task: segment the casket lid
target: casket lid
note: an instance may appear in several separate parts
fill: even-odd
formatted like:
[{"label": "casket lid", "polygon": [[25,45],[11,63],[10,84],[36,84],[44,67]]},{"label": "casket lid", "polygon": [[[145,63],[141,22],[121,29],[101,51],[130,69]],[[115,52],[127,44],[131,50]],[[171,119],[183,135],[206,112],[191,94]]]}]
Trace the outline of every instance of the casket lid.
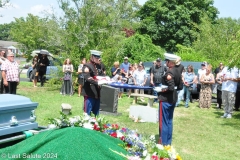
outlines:
[{"label": "casket lid", "polygon": [[23,107],[27,107],[38,106],[38,103],[37,102],[33,102],[28,98],[23,96],[10,94],[1,94],[0,97],[0,111],[3,110],[17,108]]}]

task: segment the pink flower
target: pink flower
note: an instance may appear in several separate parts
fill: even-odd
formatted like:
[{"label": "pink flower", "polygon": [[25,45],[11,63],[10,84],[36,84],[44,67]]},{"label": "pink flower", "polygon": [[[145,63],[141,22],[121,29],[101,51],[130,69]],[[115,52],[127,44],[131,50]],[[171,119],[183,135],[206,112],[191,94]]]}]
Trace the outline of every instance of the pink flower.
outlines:
[{"label": "pink flower", "polygon": [[157,155],[152,155],[151,160],[160,160]]},{"label": "pink flower", "polygon": [[112,124],[112,128],[117,130],[119,127],[117,124]]},{"label": "pink flower", "polygon": [[126,128],[122,128],[122,131],[125,132],[126,132]]}]

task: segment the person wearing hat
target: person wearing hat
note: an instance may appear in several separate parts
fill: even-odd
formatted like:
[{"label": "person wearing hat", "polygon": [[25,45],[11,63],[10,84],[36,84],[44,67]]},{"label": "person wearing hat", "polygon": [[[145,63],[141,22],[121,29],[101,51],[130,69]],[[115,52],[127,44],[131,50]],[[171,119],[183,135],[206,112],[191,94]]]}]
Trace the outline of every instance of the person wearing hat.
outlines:
[{"label": "person wearing hat", "polygon": [[207,74],[206,73],[207,62],[205,60],[203,63],[202,61],[201,67],[202,68],[198,70],[198,76],[197,80],[198,78],[197,91],[200,92],[201,86],[200,78],[203,74]]},{"label": "person wearing hat", "polygon": [[[161,60],[162,59],[158,58],[156,60],[155,66],[154,64],[151,70],[150,75],[151,81],[150,79],[150,84],[155,87],[161,86],[162,82],[162,77],[167,70],[167,68],[165,66],[161,65]],[[156,96],[157,96],[157,91],[153,90],[153,95]],[[156,99],[154,99],[155,104],[158,100],[157,97]]]},{"label": "person wearing hat", "polygon": [[128,57],[124,57],[124,61],[120,66],[122,77],[125,78],[126,77],[127,78],[128,77],[128,73],[130,65],[130,63],[128,61]]},{"label": "person wearing hat", "polygon": [[20,83],[19,70],[19,65],[14,59],[14,53],[8,51],[7,58],[3,64],[2,62],[1,68],[3,81],[5,92],[6,93],[12,94],[16,94],[17,85]]},{"label": "person wearing hat", "polygon": [[181,73],[175,68],[176,60],[180,57],[178,56],[173,54],[165,53],[164,55],[165,57],[166,65],[168,69],[162,78],[162,84],[168,87],[164,89],[162,89],[162,91],[158,93],[159,97],[159,143],[165,146],[166,145],[171,145],[172,141],[173,120],[173,116],[175,105],[177,101],[177,92],[178,90],[182,90],[183,86],[181,82]]},{"label": "person wearing hat", "polygon": [[82,90],[82,93],[84,97],[84,112],[88,114],[89,115],[91,115],[91,111],[96,117],[99,113],[100,105],[100,87],[96,78],[94,77],[98,76],[98,70],[96,69],[96,65],[101,63],[100,62],[99,59],[100,59],[102,52],[95,50],[90,50],[91,55],[90,58],[90,62],[83,65],[82,72],[84,78],[84,82]]}]

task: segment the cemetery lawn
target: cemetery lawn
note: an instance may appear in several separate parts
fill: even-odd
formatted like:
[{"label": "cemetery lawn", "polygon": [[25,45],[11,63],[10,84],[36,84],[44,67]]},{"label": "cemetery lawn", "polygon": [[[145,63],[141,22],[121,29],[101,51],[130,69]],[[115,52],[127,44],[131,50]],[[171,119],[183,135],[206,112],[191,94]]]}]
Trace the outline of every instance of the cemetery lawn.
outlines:
[{"label": "cemetery lawn", "polygon": [[[240,112],[234,112],[232,119],[224,119],[219,117],[223,115],[223,110],[217,110],[214,103],[210,109],[200,109],[197,102],[190,103],[190,108],[185,108],[183,104],[175,108],[174,116],[173,139],[173,146],[180,155],[183,160],[238,160],[240,156]],[[32,82],[21,82],[17,90],[17,94],[30,98],[32,102],[38,102],[39,104],[36,110],[37,121],[40,126],[48,126],[48,118],[56,118],[60,116],[61,106],[62,103],[69,103],[72,107],[72,116],[78,115],[82,115],[83,111],[83,97],[78,97],[76,92],[73,96],[61,96],[59,90],[52,90],[46,87],[40,87],[34,88]],[[128,110],[132,102],[133,98],[129,98],[123,94],[123,98],[118,101],[118,113],[122,114],[118,116],[108,115],[99,115],[107,118],[110,123],[117,123],[121,127],[126,127],[137,131],[142,134],[149,135],[154,135],[158,138],[158,123],[134,123],[129,117]],[[154,107],[158,108],[158,105],[154,103]],[[141,104],[146,105],[146,103],[138,103]]]}]

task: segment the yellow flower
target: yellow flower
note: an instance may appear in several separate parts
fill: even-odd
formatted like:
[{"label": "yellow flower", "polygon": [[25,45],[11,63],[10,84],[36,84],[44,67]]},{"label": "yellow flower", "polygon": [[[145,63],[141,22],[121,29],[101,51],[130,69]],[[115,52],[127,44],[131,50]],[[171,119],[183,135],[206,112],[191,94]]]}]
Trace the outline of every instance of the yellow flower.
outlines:
[{"label": "yellow flower", "polygon": [[178,156],[177,154],[176,159],[178,160],[182,160],[182,159],[179,154]]},{"label": "yellow flower", "polygon": [[171,150],[171,146],[169,145],[163,147],[165,148],[163,149],[167,150]]}]

